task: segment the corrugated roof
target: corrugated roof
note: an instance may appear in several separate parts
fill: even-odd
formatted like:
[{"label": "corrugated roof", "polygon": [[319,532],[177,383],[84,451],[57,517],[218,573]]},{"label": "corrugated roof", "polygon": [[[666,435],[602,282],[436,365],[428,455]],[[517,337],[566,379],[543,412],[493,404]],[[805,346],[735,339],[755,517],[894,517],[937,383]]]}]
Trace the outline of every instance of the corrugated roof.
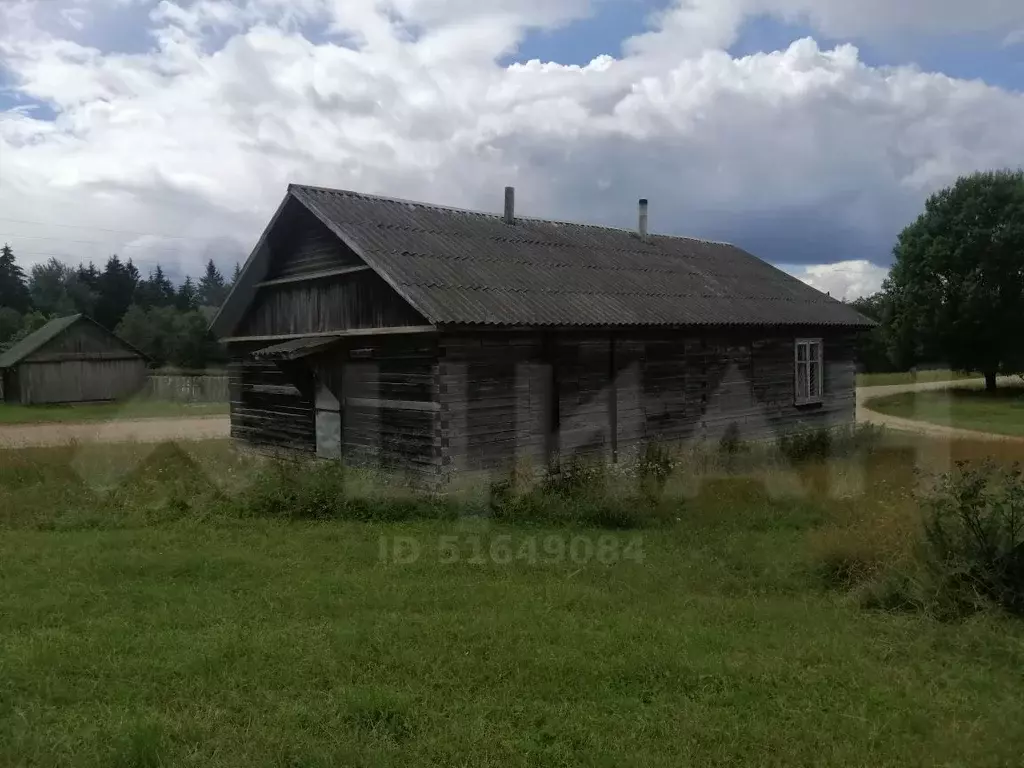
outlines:
[{"label": "corrugated roof", "polygon": [[643,241],[630,230],[519,217],[511,226],[501,216],[343,191],[293,185],[288,190],[372,266],[431,323],[582,326],[753,324],[794,324],[868,326],[874,323],[845,305],[733,245],[683,237],[652,235]]},{"label": "corrugated roof", "polygon": [[83,313],[53,319],[21,340],[0,356],[0,369],[14,366],[79,321],[90,323],[115,339],[128,350],[145,360],[149,360],[148,356]]},{"label": "corrugated roof", "polygon": [[51,320],[18,342],[0,356],[0,369],[7,368],[15,365],[23,359],[37,350],[83,317],[80,313]]},{"label": "corrugated roof", "polygon": [[295,360],[318,352],[328,348],[341,340],[341,336],[314,336],[294,339],[270,346],[253,352],[253,356],[258,359],[279,360]]}]

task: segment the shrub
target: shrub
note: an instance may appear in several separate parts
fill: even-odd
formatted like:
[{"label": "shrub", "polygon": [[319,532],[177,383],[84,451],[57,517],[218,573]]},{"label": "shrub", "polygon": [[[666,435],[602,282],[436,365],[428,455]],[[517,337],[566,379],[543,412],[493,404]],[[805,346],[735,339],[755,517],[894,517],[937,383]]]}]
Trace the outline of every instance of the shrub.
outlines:
[{"label": "shrub", "polygon": [[884,438],[884,428],[869,424],[852,425],[812,430],[779,436],[776,442],[777,451],[788,460],[795,462],[843,457],[873,451]]},{"label": "shrub", "polygon": [[986,602],[992,602],[1016,614],[1024,614],[1024,479],[1019,465],[1001,469],[987,461],[977,466],[958,461],[957,469],[943,476],[935,487],[923,499],[925,514],[923,543],[921,549],[922,564],[930,578],[926,588],[928,600],[939,614],[950,616],[960,616],[978,609]]}]

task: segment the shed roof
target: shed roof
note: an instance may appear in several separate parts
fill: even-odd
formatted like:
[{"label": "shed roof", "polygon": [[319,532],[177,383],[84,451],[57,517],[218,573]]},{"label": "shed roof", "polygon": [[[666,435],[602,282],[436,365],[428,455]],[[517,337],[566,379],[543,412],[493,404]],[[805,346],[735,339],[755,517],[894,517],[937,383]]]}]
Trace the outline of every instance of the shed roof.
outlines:
[{"label": "shed roof", "polygon": [[520,326],[795,325],[866,327],[874,324],[847,305],[824,294],[734,245],[678,236],[650,235],[642,241],[635,232],[610,227],[519,217],[510,225],[499,215],[318,187],[290,185],[288,194],[308,209],[432,324]]},{"label": "shed roof", "polygon": [[119,341],[124,346],[144,359],[148,359],[146,355],[87,316],[82,314],[76,314],[53,319],[18,342],[0,356],[0,369],[9,368],[17,364],[79,321],[85,321],[91,323]]},{"label": "shed roof", "polygon": [[257,359],[280,360],[294,360],[320,352],[340,342],[343,336],[331,336],[315,335],[311,336],[293,339],[255,351],[252,355]]},{"label": "shed roof", "polygon": [[31,333],[15,344],[0,356],[0,368],[7,368],[16,364],[54,338],[81,318],[81,313],[53,319]]}]

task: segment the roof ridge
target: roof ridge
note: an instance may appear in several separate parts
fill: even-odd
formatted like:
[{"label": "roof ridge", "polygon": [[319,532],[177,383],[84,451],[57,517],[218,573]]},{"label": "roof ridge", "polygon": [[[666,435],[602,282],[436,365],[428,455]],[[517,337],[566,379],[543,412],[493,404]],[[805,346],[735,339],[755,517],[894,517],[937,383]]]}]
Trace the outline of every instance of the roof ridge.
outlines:
[{"label": "roof ridge", "polygon": [[[361,192],[353,190],[292,183],[288,183],[289,192],[295,189],[354,196],[363,199],[417,206],[436,210],[483,216],[502,220],[503,214],[488,211],[445,205],[383,195]],[[542,223],[589,228],[619,232],[634,235],[638,234],[634,229],[595,223],[517,215],[515,219]],[[691,241],[739,248],[734,243],[691,236],[659,233],[648,233],[649,237]]]}]

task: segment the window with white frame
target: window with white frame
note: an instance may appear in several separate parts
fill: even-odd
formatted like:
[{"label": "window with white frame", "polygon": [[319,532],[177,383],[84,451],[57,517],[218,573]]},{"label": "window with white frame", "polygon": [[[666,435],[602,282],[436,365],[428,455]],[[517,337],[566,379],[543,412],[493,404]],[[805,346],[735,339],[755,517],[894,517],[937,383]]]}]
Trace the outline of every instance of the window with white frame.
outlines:
[{"label": "window with white frame", "polygon": [[797,339],[795,343],[795,401],[796,405],[821,402],[823,374],[822,361],[822,339]]}]

